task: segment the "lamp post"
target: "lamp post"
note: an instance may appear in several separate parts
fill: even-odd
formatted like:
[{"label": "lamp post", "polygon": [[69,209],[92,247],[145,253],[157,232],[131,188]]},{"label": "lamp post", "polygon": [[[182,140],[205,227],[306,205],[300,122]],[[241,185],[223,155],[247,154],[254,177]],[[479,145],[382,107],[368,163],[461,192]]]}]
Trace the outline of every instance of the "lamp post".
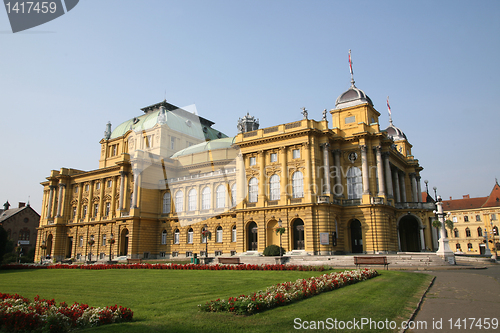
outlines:
[{"label": "lamp post", "polygon": [[435,195],[435,200],[438,201],[437,194],[437,187],[434,186],[433,188]]},{"label": "lamp post", "polygon": [[[492,221],[490,221],[492,237],[493,246],[495,251],[495,261],[498,257],[497,250],[495,240],[495,231],[494,226]],[[487,246],[488,246],[487,242],[486,245]],[[486,232],[487,234],[487,231]]]},{"label": "lamp post", "polygon": [[110,244],[110,251],[109,260],[111,263],[112,259],[112,245],[113,245],[115,241],[112,233],[110,236],[109,242]]},{"label": "lamp post", "polygon": [[209,225],[205,224],[204,227],[205,236],[204,234],[205,239],[206,249],[205,253],[205,257],[208,258],[208,228],[207,230],[208,226]]},{"label": "lamp post", "polygon": [[280,229],[280,265],[282,262],[282,234],[281,230],[282,226],[282,222],[281,218],[279,218],[278,223],[278,225]]},{"label": "lamp post", "polygon": [[40,264],[43,264],[43,259],[46,247],[46,245],[45,240],[42,240],[42,243],[41,247],[42,251],[40,252],[42,252],[40,256]]},{"label": "lamp post", "polygon": [[428,194],[428,180],[424,180],[424,182],[426,186],[426,191]]},{"label": "lamp post", "polygon": [[[455,257],[449,246],[449,241],[446,235],[446,229],[445,220],[444,216],[447,214],[443,212],[442,204],[443,205],[441,196],[436,196],[437,202],[436,201],[437,210],[433,212],[436,214],[441,225],[440,229],[440,233],[439,246],[436,254],[442,257],[446,261],[451,264],[455,264]],[[436,187],[433,189],[436,190]]]}]

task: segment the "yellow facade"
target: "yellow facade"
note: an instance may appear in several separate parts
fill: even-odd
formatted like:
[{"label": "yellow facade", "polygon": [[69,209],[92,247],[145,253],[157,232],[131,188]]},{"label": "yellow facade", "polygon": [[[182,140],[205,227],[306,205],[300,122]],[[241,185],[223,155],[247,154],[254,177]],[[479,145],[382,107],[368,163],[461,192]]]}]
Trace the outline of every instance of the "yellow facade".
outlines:
[{"label": "yellow facade", "polygon": [[[380,130],[379,113],[364,93],[353,85],[338,98],[329,123],[325,111],[321,121],[309,119],[305,110],[302,120],[259,129],[256,121],[248,114],[239,125],[239,134],[230,138],[211,127],[213,123],[174,106],[165,101],[143,109],[145,114],[125,122],[112,131],[109,125],[102,140],[99,169],[86,172],[64,168],[52,172],[45,183],[38,241],[46,240],[47,249],[37,249],[37,258],[48,255],[59,261],[69,257],[78,260],[109,260],[110,255],[132,258],[160,258],[181,257],[208,252],[210,256],[249,255],[260,253],[270,244],[279,245],[280,238],[275,231],[280,221],[286,230],[281,239],[284,249],[291,254],[391,253],[435,250],[436,239],[431,230],[433,204],[422,203],[420,192],[420,173],[423,169],[411,154],[411,146],[402,132],[391,124],[386,130]],[[207,244],[201,232],[206,229],[212,234]]]},{"label": "yellow facade", "polygon": [[500,227],[499,219],[500,213],[500,186],[496,182],[492,191],[488,197],[471,198],[467,195],[462,199],[443,201],[443,208],[445,212],[449,213],[448,218],[453,222],[454,226],[453,230],[448,230],[450,248],[457,253],[478,255],[486,253],[487,246],[492,254],[497,254],[500,250],[500,241],[498,231]]}]

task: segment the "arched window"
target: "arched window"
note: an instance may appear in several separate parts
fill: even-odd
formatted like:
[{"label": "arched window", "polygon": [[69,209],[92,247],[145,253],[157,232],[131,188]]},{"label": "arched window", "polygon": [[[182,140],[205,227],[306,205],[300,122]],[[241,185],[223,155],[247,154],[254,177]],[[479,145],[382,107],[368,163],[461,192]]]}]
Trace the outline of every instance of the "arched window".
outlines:
[{"label": "arched window", "polygon": [[211,191],[209,187],[207,185],[202,191],[202,210],[206,210],[210,209],[211,200]]},{"label": "arched window", "polygon": [[454,236],[455,238],[459,238],[459,232],[457,228],[456,228],[452,231],[454,231]]},{"label": "arched window", "polygon": [[219,185],[216,189],[216,208],[224,208],[225,206],[225,202],[226,190],[225,185]]},{"label": "arched window", "polygon": [[270,177],[270,189],[269,187],[270,195],[270,200],[274,201],[275,200],[279,200],[280,198],[280,177],[276,174],[275,174]]},{"label": "arched window", "polygon": [[458,243],[456,243],[456,251],[460,251],[461,249],[461,245]]},{"label": "arched window", "polygon": [[495,236],[499,235],[498,231],[498,227],[496,226],[494,227],[493,228],[493,233]]},{"label": "arched window", "polygon": [[187,238],[187,242],[188,244],[192,244],[193,242],[193,229],[191,228],[188,229]]},{"label": "arched window", "polygon": [[23,229],[19,231],[19,235],[18,239],[21,240],[29,240],[30,236],[30,232],[28,228],[23,228]]},{"label": "arched window", "polygon": [[162,209],[163,214],[167,214],[170,213],[171,209],[171,196],[170,192],[166,192],[163,197],[163,211]]},{"label": "arched window", "polygon": [[176,229],[174,233],[174,244],[179,244],[179,236],[180,234],[179,229]]},{"label": "arched window", "polygon": [[467,244],[468,248],[468,251],[472,251],[473,249],[473,247],[471,243],[469,243]]},{"label": "arched window", "polygon": [[360,169],[356,167],[352,167],[347,171],[346,180],[347,178],[347,183],[348,199],[360,199],[362,196],[362,174]]},{"label": "arched window", "polygon": [[257,178],[254,177],[249,180],[249,187],[248,192],[249,190],[248,200],[250,203],[254,203],[258,201],[258,182]]},{"label": "arched window", "polygon": [[167,244],[167,231],[165,230],[163,230],[161,236],[161,244],[163,245]]},{"label": "arched window", "polygon": [[236,191],[236,183],[234,183],[231,187],[231,207],[235,207],[236,205],[237,194]]},{"label": "arched window", "polygon": [[465,229],[466,237],[471,237],[470,229],[468,228]]},{"label": "arched window", "polygon": [[175,208],[176,212],[182,212],[183,210],[183,203],[184,195],[182,190],[180,190],[176,192],[175,197]]},{"label": "arched window", "polygon": [[482,228],[480,227],[478,227],[477,230],[478,237],[482,237],[483,235]]},{"label": "arched window", "polygon": [[221,226],[218,226],[216,230],[216,242],[218,243],[222,243],[223,237],[223,230]]},{"label": "arched window", "polygon": [[304,196],[303,185],[303,175],[301,171],[297,171],[293,173],[292,178],[292,198],[301,198]]},{"label": "arched window", "polygon": [[232,236],[231,239],[232,237],[231,241],[233,242],[236,242],[237,240],[237,231],[236,226],[233,226],[232,229]]},{"label": "arched window", "polygon": [[192,211],[196,210],[196,208],[197,194],[195,189],[191,189],[188,193],[188,211]]}]

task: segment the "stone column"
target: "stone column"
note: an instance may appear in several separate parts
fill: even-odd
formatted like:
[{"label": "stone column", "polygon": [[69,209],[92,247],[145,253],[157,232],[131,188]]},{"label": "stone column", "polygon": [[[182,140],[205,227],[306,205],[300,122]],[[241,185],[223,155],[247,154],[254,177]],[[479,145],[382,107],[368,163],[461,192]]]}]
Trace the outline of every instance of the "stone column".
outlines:
[{"label": "stone column", "polygon": [[422,197],[421,184],[420,179],[422,178],[418,175],[416,178],[417,182],[417,193],[418,191],[417,200],[418,198],[417,202],[421,203],[422,201]]},{"label": "stone column", "polygon": [[258,198],[258,203],[263,206],[265,204],[266,200],[266,183],[265,164],[266,166],[265,158],[265,154],[262,150],[258,152],[259,164],[259,169]]},{"label": "stone column", "polygon": [[380,196],[385,196],[385,192],[384,187],[385,182],[383,168],[381,152],[381,146],[376,146],[378,147],[375,147],[376,154],[377,172],[378,180],[378,184],[379,190],[377,195]]},{"label": "stone column", "polygon": [[303,148],[305,157],[305,177],[303,187],[304,185],[304,194],[306,202],[311,202],[312,200],[311,186],[312,184],[312,172],[311,167],[312,169],[311,156],[311,143],[307,142],[303,144]]},{"label": "stone column", "polygon": [[55,186],[53,185],[49,185],[49,190],[50,188],[49,194],[47,210],[47,219],[51,218],[52,216],[52,207],[54,192]]},{"label": "stone column", "polygon": [[424,230],[423,228],[418,228],[420,229],[420,233],[421,249],[422,251],[426,251],[425,243]]},{"label": "stone column", "polygon": [[396,203],[402,202],[401,201],[400,191],[399,176],[399,171],[400,170],[396,169],[393,174],[394,185],[395,191],[395,199]]},{"label": "stone column", "polygon": [[342,197],[344,192],[343,190],[342,181],[342,173],[340,161],[340,153],[341,153],[340,149],[337,149],[333,150],[334,157],[335,171],[335,185],[333,191],[336,197]]},{"label": "stone column", "polygon": [[117,176],[113,176],[112,179],[112,189],[110,209],[110,215],[109,217],[110,219],[114,217],[116,212],[115,213],[116,205],[116,191],[118,178]]},{"label": "stone column", "polygon": [[412,192],[412,202],[418,202],[417,190],[416,173],[409,173],[410,177],[412,185],[411,184]]},{"label": "stone column", "polygon": [[404,172],[400,172],[399,174],[401,186],[402,187],[401,194],[401,201],[403,202],[407,202],[406,195],[405,175],[405,173]]},{"label": "stone column", "polygon": [[134,173],[134,185],[133,192],[132,203],[130,209],[137,208],[138,201],[139,183],[140,170],[134,170],[133,175]]},{"label": "stone column", "polygon": [[365,145],[361,145],[360,147],[361,151],[362,173],[362,180],[363,194],[369,194],[369,174],[367,156],[367,149]]},{"label": "stone column", "polygon": [[59,187],[58,200],[57,210],[56,217],[61,217],[61,213],[62,209],[61,210],[63,199],[63,190],[64,190],[66,186],[67,185],[63,183],[59,183]]},{"label": "stone column", "polygon": [[387,193],[388,198],[393,198],[393,192],[392,175],[389,160],[390,152],[386,152],[382,154],[384,162],[386,183]]},{"label": "stone column", "polygon": [[[246,176],[245,165],[243,155],[240,150],[236,158],[236,196],[235,208],[239,203],[243,201],[246,196],[247,190]],[[173,194],[175,193],[171,192],[172,194],[172,199],[175,200]]]},{"label": "stone column", "polygon": [[120,181],[120,185],[119,204],[119,210],[122,211],[124,210],[124,196],[126,183],[125,180],[127,176],[128,172],[124,171],[120,171],[121,180]]},{"label": "stone column", "polygon": [[324,168],[324,181],[325,183],[323,187],[323,194],[330,195],[331,191],[330,180],[330,168],[329,153],[330,143],[326,143],[322,145],[323,147]]},{"label": "stone column", "polygon": [[281,171],[282,169],[280,180],[280,200],[282,199],[287,205],[289,196],[288,190],[289,186],[288,185],[288,176],[287,155],[287,147],[280,147],[280,155],[279,159],[281,166]]}]

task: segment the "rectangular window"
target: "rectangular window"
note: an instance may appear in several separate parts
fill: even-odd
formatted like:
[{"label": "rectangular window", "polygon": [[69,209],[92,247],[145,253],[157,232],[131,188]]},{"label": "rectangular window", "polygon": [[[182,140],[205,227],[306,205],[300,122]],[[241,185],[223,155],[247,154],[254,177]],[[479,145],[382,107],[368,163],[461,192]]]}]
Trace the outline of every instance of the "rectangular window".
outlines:
[{"label": "rectangular window", "polygon": [[173,151],[175,148],[175,144],[176,138],[172,136],[171,135],[170,147]]},{"label": "rectangular window", "polygon": [[149,252],[144,252],[143,255],[143,259],[149,259]]},{"label": "rectangular window", "polygon": [[72,218],[74,219],[76,216],[77,208],[75,205],[72,209]]},{"label": "rectangular window", "polygon": [[178,257],[179,253],[180,252],[175,251],[173,252],[172,253],[172,257]]},{"label": "rectangular window", "polygon": [[160,258],[165,258],[166,257],[166,253],[164,252],[160,252]]},{"label": "rectangular window", "polygon": [[457,216],[453,216],[452,219],[453,222],[457,222]]},{"label": "rectangular window", "polygon": [[174,244],[179,244],[179,232],[176,232],[174,235]]},{"label": "rectangular window", "polygon": [[89,184],[86,184],[85,187],[85,191],[88,192],[89,190]]},{"label": "rectangular window", "polygon": [[105,216],[109,216],[111,205],[111,203],[110,202],[106,202],[105,212]]},{"label": "rectangular window", "polygon": [[238,241],[237,240],[237,231],[236,227],[233,227],[232,232],[232,237],[231,241],[234,242]]},{"label": "rectangular window", "polygon": [[256,165],[256,157],[250,157],[250,163],[249,161],[250,165],[251,166]]},{"label": "rectangular window", "polygon": [[99,209],[99,204],[95,204],[94,207],[94,212],[93,217],[97,217]]},{"label": "rectangular window", "polygon": [[102,260],[105,258],[105,253],[100,253],[100,257],[99,255],[101,261]]},{"label": "rectangular window", "polygon": [[191,231],[189,232],[188,233],[188,237],[187,242],[188,244],[192,244],[193,242],[193,232]]},{"label": "rectangular window", "polygon": [[186,253],[186,257],[192,257],[192,252],[191,251],[187,251]]},{"label": "rectangular window", "polygon": [[236,255],[236,251],[231,251],[230,254],[231,256],[235,256]]},{"label": "rectangular window", "polygon": [[96,183],[96,190],[99,190],[100,188],[100,182]]},{"label": "rectangular window", "polygon": [[215,256],[221,256],[222,255],[222,251],[215,251]]},{"label": "rectangular window", "polygon": [[83,209],[82,214],[82,218],[85,218],[87,213],[87,207],[88,206],[84,205],[82,211]]},{"label": "rectangular window", "polygon": [[79,246],[78,244],[79,247],[83,247],[83,236],[79,236],[79,244],[78,242]]},{"label": "rectangular window", "polygon": [[481,221],[481,219],[480,215],[476,215],[476,221]]},{"label": "rectangular window", "polygon": [[346,117],[345,120],[345,124],[354,123],[355,121],[355,116],[349,116],[351,117]]},{"label": "rectangular window", "polygon": [[464,222],[468,222],[469,220],[468,216],[464,216]]},{"label": "rectangular window", "polygon": [[102,246],[106,246],[106,234],[103,234],[102,237]]},{"label": "rectangular window", "polygon": [[300,157],[300,151],[299,149],[295,149],[292,151],[292,155],[293,159],[301,158]]},{"label": "rectangular window", "polygon": [[271,153],[270,156],[270,160],[271,164],[273,162],[277,162],[277,153]]},{"label": "rectangular window", "polygon": [[496,219],[496,214],[491,214],[491,220],[496,220],[497,218]]},{"label": "rectangular window", "polygon": [[107,187],[110,188],[112,187],[112,180],[108,180],[107,183]]}]

